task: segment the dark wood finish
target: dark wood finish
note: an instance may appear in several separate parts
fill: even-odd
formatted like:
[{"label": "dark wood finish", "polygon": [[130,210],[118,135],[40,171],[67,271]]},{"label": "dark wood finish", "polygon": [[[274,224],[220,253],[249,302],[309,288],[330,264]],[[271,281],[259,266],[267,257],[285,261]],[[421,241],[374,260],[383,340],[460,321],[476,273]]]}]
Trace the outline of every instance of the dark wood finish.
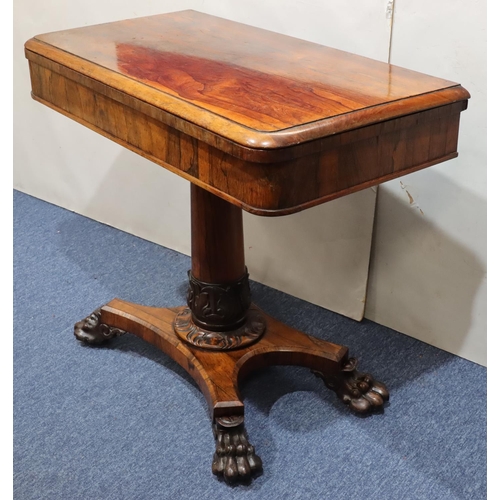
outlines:
[{"label": "dark wood finish", "polygon": [[26,43],[26,55],[29,60],[34,98],[239,207],[259,215],[286,215],[455,157],[457,152],[459,118],[470,96],[460,85],[326,47],[190,11],[186,11],[37,36]]},{"label": "dark wood finish", "polygon": [[203,282],[195,278],[191,270],[189,273],[189,289],[187,302],[188,306],[192,313],[194,323],[203,328],[207,328],[214,331],[221,331],[234,329],[240,326],[244,323],[245,316],[251,302],[251,294],[247,272],[237,280],[223,284],[219,284],[215,282]]},{"label": "dark wood finish", "polygon": [[[245,311],[242,321],[238,323],[230,330],[225,323],[223,331],[219,324],[215,328],[210,325],[202,326],[195,320],[194,312],[189,307],[185,307],[177,315],[174,322],[174,329],[179,338],[195,347],[217,351],[238,349],[254,343],[261,338],[266,329],[266,325],[264,317],[256,310],[251,308]],[[223,320],[227,319],[221,314]],[[221,307],[221,313],[225,312]]]},{"label": "dark wood finish", "polygon": [[101,344],[107,341],[125,334],[125,331],[115,327],[109,326],[101,321],[101,310],[97,309],[87,317],[74,325],[74,334],[77,339],[88,344],[95,345]]},{"label": "dark wood finish", "polygon": [[230,483],[239,480],[246,480],[262,471],[262,460],[256,455],[254,447],[248,441],[248,437],[244,425],[244,420],[243,416],[233,416],[216,418],[214,424],[214,435],[216,442],[216,449],[213,460],[212,467],[212,472]]},{"label": "dark wood finish", "polygon": [[244,253],[242,212],[239,208],[197,186],[191,185],[191,220],[192,232],[191,241],[192,273],[195,278],[204,282],[220,284],[232,283],[242,278],[246,273]]},{"label": "dark wood finish", "polygon": [[318,370],[313,370],[314,374],[322,379],[327,387],[335,391],[338,397],[353,410],[359,413],[365,413],[376,407],[381,407],[389,398],[389,394],[385,385],[375,380],[370,374],[357,371],[358,360],[355,358],[351,358],[344,364],[339,372],[331,373],[325,373]]}]

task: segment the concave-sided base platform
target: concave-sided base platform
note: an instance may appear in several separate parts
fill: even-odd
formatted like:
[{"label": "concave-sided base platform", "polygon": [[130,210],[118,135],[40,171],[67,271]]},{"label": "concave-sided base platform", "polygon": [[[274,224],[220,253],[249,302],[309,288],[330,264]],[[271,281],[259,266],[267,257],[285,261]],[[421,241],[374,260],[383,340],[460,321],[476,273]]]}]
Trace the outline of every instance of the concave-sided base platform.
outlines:
[{"label": "concave-sided base platform", "polygon": [[216,445],[212,469],[215,474],[229,482],[248,480],[262,470],[262,462],[248,441],[244,425],[244,406],[238,391],[238,384],[254,370],[272,365],[296,365],[310,368],[317,375],[354,411],[364,413],[381,407],[390,397],[385,385],[374,380],[371,375],[358,372],[356,359],[348,357],[348,348],[321,340],[291,328],[267,315],[254,305],[249,309],[263,318],[266,324],[266,331],[259,340],[252,344],[239,349],[215,352],[196,348],[182,341],[175,332],[176,315],[186,307],[168,308],[148,307],[115,299],[75,325],[75,335],[79,340],[91,344],[98,344],[117,336],[129,332],[156,346],[178,363],[193,377],[204,394],[213,418],[213,426]]}]

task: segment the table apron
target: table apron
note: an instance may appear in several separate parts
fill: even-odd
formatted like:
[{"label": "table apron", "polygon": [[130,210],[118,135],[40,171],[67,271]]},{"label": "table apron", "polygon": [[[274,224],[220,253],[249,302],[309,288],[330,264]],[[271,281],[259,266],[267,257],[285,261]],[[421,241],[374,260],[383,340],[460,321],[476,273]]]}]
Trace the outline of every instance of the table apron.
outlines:
[{"label": "table apron", "polygon": [[151,117],[151,109],[138,109],[129,102],[124,93],[119,101],[104,83],[97,90],[50,68],[29,60],[33,98],[129,149],[251,213],[264,216],[287,215],[456,157],[460,114],[466,107],[467,101],[461,101],[337,134],[318,141],[314,148],[306,143],[296,147],[295,156],[292,147],[273,151],[277,161],[268,162],[250,161],[239,158],[211,144],[165,123],[164,110]]}]

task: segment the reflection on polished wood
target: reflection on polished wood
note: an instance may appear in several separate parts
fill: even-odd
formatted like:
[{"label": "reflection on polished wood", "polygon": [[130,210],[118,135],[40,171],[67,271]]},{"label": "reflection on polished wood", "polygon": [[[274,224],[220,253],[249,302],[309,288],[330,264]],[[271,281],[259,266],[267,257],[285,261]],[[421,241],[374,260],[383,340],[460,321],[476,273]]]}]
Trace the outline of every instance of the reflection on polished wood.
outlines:
[{"label": "reflection on polished wood", "polygon": [[191,11],[185,11],[35,36],[24,45],[29,63],[33,98],[191,182],[192,260],[186,308],[153,308],[114,300],[75,325],[75,336],[84,343],[97,344],[130,332],[157,346],[189,372],[203,391],[212,414],[216,446],[212,471],[229,482],[247,480],[262,470],[262,463],[248,439],[244,425],[243,403],[237,389],[241,379],[255,369],[275,364],[292,364],[309,367],[355,412],[381,409],[390,396],[385,386],[370,375],[359,372],[346,347],[316,339],[274,320],[252,304],[244,253],[242,209],[264,216],[286,215],[456,157],[461,112],[466,109],[469,93],[458,84],[327,47]]},{"label": "reflection on polished wood", "polygon": [[[141,18],[40,35],[27,42],[26,49],[130,95],[140,96],[141,100],[190,121],[239,144],[257,148],[284,147],[331,133],[406,114],[416,110],[415,105],[421,110],[468,98],[468,93],[459,84],[320,45],[192,11]],[[307,134],[302,132],[307,123],[322,121],[305,128]],[[347,120],[342,118],[346,113],[350,114]]]}]

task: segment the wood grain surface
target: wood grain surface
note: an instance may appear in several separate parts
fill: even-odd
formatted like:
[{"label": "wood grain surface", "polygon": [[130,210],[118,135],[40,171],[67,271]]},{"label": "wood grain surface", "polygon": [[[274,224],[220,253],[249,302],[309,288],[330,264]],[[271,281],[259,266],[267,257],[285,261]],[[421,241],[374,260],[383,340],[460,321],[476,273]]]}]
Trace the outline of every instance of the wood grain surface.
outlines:
[{"label": "wood grain surface", "polygon": [[192,183],[191,191],[191,272],[196,279],[206,282],[217,284],[227,284],[239,280],[246,272],[244,250],[243,217],[241,209],[197,186]]},{"label": "wood grain surface", "polygon": [[27,55],[35,53],[128,94],[243,146],[265,149],[288,146],[404,114],[469,98],[468,93],[458,84],[320,45],[193,11],[183,11],[40,35],[26,43]]},{"label": "wood grain surface", "polygon": [[266,333],[257,344],[233,351],[215,352],[198,349],[187,345],[178,338],[174,331],[173,325],[176,315],[182,308],[167,309],[143,306],[115,299],[102,308],[102,322],[134,334],[159,348],[188,372],[195,380],[205,396],[212,416],[217,417],[228,415],[243,414],[244,406],[238,387],[244,378],[250,375],[252,371],[271,365],[296,365],[308,367],[326,373],[335,373],[340,371],[342,363],[348,359],[348,348],[312,337],[285,325],[260,311],[267,323]]}]

